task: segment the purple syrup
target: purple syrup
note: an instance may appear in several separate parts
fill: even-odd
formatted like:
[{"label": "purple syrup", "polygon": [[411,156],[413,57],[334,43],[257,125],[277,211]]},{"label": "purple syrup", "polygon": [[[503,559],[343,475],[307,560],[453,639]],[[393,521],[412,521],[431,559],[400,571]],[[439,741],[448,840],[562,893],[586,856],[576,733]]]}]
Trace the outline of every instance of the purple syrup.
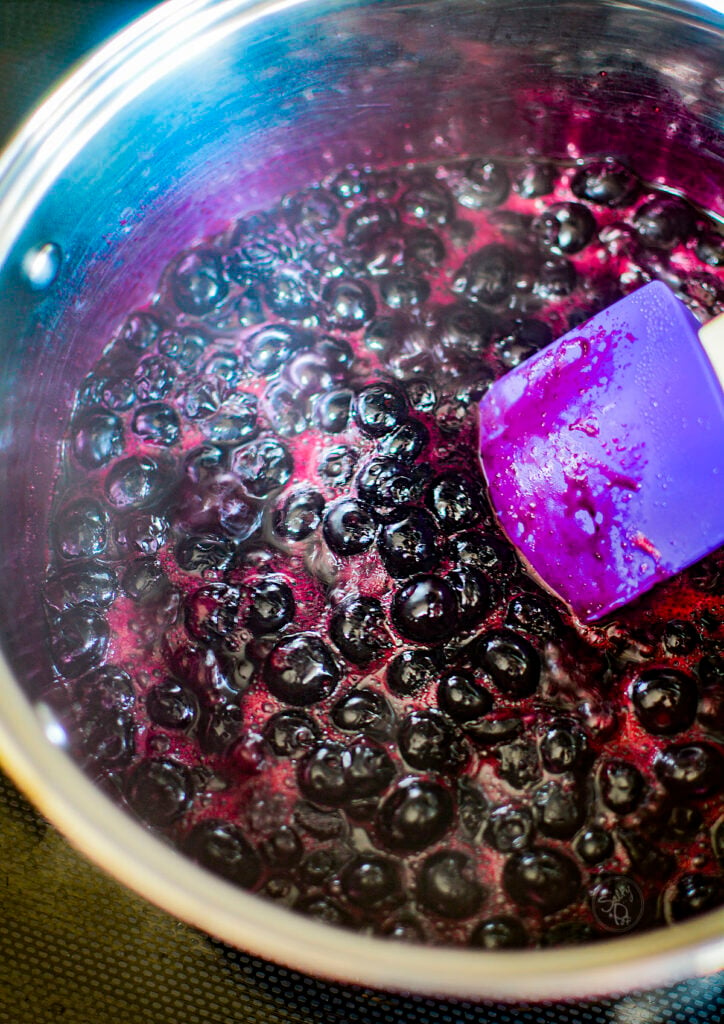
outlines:
[{"label": "purple syrup", "polygon": [[507,949],[611,935],[592,901],[622,875],[636,884],[644,909],[633,926],[644,929],[721,903],[722,555],[717,553],[595,627],[585,627],[529,577],[492,515],[478,461],[477,402],[494,379],[648,278],[654,261],[700,315],[711,316],[722,307],[721,271],[711,257],[716,229],[712,218],[650,190],[618,160],[562,167],[480,160],[447,166],[372,171],[349,168],[179,255],[164,272],[155,304],[130,314],[78,393],[55,494],[45,588],[51,648],[73,756],[129,810],[197,861],[244,887],[344,927],[412,941]]}]

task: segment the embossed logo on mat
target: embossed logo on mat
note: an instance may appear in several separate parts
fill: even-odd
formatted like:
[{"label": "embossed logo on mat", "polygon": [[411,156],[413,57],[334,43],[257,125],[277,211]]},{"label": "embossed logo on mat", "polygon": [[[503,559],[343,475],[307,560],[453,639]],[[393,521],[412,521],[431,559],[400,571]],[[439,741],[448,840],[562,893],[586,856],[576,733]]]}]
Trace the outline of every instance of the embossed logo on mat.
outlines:
[{"label": "embossed logo on mat", "polygon": [[594,916],[599,924],[607,930],[622,933],[630,930],[636,926],[643,916],[644,906],[643,894],[638,884],[626,875],[618,874],[606,874],[594,887],[591,894],[591,905]]}]

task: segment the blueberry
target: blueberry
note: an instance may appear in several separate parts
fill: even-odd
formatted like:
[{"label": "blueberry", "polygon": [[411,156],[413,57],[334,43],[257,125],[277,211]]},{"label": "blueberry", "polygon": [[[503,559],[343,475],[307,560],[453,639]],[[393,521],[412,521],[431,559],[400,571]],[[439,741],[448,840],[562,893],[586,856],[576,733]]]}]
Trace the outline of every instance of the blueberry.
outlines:
[{"label": "blueberry", "polygon": [[170,583],[161,566],[154,557],[135,559],[129,563],[122,577],[122,586],[125,593],[135,602],[142,607],[161,602],[169,593]]},{"label": "blueberry", "polygon": [[[491,314],[470,302],[458,302],[444,306],[439,316],[437,335],[442,349],[451,356],[466,359],[478,359],[486,354],[493,339],[495,324]],[[459,276],[457,280],[464,282],[468,278]]]},{"label": "blueberry", "polygon": [[143,820],[151,826],[163,827],[171,825],[176,819],[180,818],[190,805],[193,794],[193,779],[185,767],[169,759],[152,759],[140,762],[127,781],[126,798],[132,810]]},{"label": "blueberry", "polygon": [[94,711],[100,710],[130,713],[135,705],[135,691],[130,677],[127,672],[117,666],[108,664],[94,670],[76,682],[74,690],[78,703]]},{"label": "blueberry", "polygon": [[514,629],[520,629],[543,640],[551,639],[558,633],[561,623],[557,612],[547,600],[541,596],[530,594],[519,594],[509,604],[506,616],[506,624]]},{"label": "blueberry", "polygon": [[586,206],[574,202],[552,204],[533,221],[533,229],[541,244],[547,249],[556,254],[570,254],[579,252],[591,241],[596,230],[596,220]]},{"label": "blueberry", "polygon": [[695,252],[698,258],[703,262],[711,266],[718,267],[724,266],[724,237],[719,231],[712,227],[708,230],[704,229],[699,235],[695,248]]},{"label": "blueberry", "polygon": [[233,352],[223,351],[216,351],[211,354],[201,367],[201,372],[203,376],[223,382],[233,388],[238,384],[241,370],[238,357]]},{"label": "blueberry", "polygon": [[437,702],[442,711],[455,721],[461,723],[477,720],[492,709],[493,700],[489,692],[468,671],[452,669],[443,674],[437,687]]},{"label": "blueberry", "polygon": [[107,380],[103,389],[102,399],[104,404],[110,409],[117,411],[124,411],[130,408],[134,403],[136,399],[136,395],[132,381],[124,376]]},{"label": "blueberry", "polygon": [[168,332],[161,337],[158,344],[158,349],[161,354],[176,362],[184,370],[193,370],[210,343],[209,338],[196,329],[182,329]]},{"label": "blueberry", "polygon": [[519,949],[527,945],[528,938],[524,927],[519,919],[504,914],[481,921],[473,930],[470,937],[470,945],[476,948],[491,950]]},{"label": "blueberry", "polygon": [[345,498],[328,507],[323,518],[323,535],[330,549],[337,555],[348,556],[363,552],[373,544],[377,531],[377,527],[370,508],[363,502],[353,499]]},{"label": "blueberry", "polygon": [[220,582],[202,586],[185,597],[185,620],[186,628],[193,637],[207,644],[211,644],[230,639],[238,628],[240,593],[237,587]]},{"label": "blueberry", "polygon": [[674,806],[669,809],[665,825],[665,835],[687,840],[697,835],[702,828],[703,820],[701,812],[693,806]]},{"label": "blueberry", "polygon": [[265,283],[264,292],[267,304],[274,313],[286,319],[294,321],[303,320],[311,315],[315,310],[315,302],[312,291],[312,286],[308,276],[293,265],[280,268],[271,274]]},{"label": "blueberry", "polygon": [[226,409],[210,416],[202,421],[201,428],[206,437],[212,441],[227,444],[240,444],[251,439],[257,434],[258,424],[258,400],[255,395],[236,392],[233,401],[226,403]]},{"label": "blueberry", "polygon": [[416,228],[405,233],[405,244],[404,255],[406,261],[421,264],[424,269],[438,267],[445,259],[445,247],[443,241],[437,233],[429,228]]},{"label": "blueberry", "polygon": [[284,581],[268,577],[257,581],[252,590],[249,610],[246,619],[247,628],[254,634],[274,633],[292,621],[295,613],[295,602],[291,588]]},{"label": "blueberry", "polygon": [[453,282],[453,290],[458,293],[465,294],[468,298],[486,305],[499,305],[509,297],[514,281],[514,263],[512,254],[507,247],[499,243],[491,243],[467,258]]},{"label": "blueberry", "polygon": [[426,302],[430,293],[430,286],[424,278],[407,273],[395,273],[384,276],[380,282],[380,294],[384,303],[392,309],[401,309],[419,306]]},{"label": "blueberry", "polygon": [[427,180],[422,180],[412,185],[402,196],[400,202],[400,208],[404,214],[432,225],[444,225],[453,217],[453,199],[445,185],[431,178]]},{"label": "blueberry", "polygon": [[349,928],[354,927],[354,922],[337,902],[329,897],[313,895],[299,899],[295,906],[295,910],[305,915],[328,925]]},{"label": "blueberry", "polygon": [[260,846],[260,852],[267,863],[276,868],[286,868],[295,867],[300,861],[303,851],[303,845],[296,831],[288,825],[282,825],[272,833]]},{"label": "blueberry", "polygon": [[520,907],[534,909],[545,915],[555,913],[574,902],[580,894],[581,878],[575,863],[559,851],[542,847],[512,854],[503,868],[503,885],[510,898]]},{"label": "blueberry", "polygon": [[674,655],[686,655],[694,649],[699,639],[697,631],[692,622],[681,620],[670,620],[665,626],[662,635],[662,644],[667,653]]},{"label": "blueberry", "polygon": [[118,340],[127,346],[134,352],[139,353],[147,351],[153,346],[161,330],[161,323],[157,317],[146,311],[139,311],[130,315],[119,332]]},{"label": "blueberry", "polygon": [[268,656],[264,668],[264,680],[271,694],[283,702],[297,706],[306,706],[317,703],[330,695],[336,687],[340,677],[340,673],[331,651],[324,642],[312,633],[302,633],[287,639],[283,639],[273,647]]},{"label": "blueberry", "polygon": [[[308,853],[300,865],[300,877],[305,884],[310,887],[322,885],[338,873],[349,858],[349,853],[345,848],[336,844],[327,847],[315,849]],[[317,810],[317,815],[337,814],[339,812],[324,812]]]},{"label": "blueberry", "polygon": [[231,823],[212,819],[207,819],[195,827],[185,839],[184,850],[189,857],[213,873],[221,876],[243,888],[253,889],[261,877],[262,867],[259,856],[238,827]]},{"label": "blueberry", "polygon": [[400,508],[393,520],[382,525],[378,539],[378,546],[381,558],[388,572],[394,577],[403,578],[416,573],[429,571],[437,565],[441,556],[439,536],[435,519],[422,508]]},{"label": "blueberry", "polygon": [[375,797],[385,789],[395,776],[395,768],[385,748],[374,743],[365,737],[354,741],[344,752],[342,758],[349,798],[355,800]]},{"label": "blueberry", "polygon": [[80,605],[63,612],[52,624],[51,647],[53,660],[59,672],[67,678],[72,679],[84,674],[101,662],[105,656],[109,639],[109,627],[105,618],[98,611],[86,606]]},{"label": "blueberry", "polygon": [[146,707],[149,718],[155,724],[167,729],[186,731],[190,730],[196,723],[199,711],[198,699],[190,689],[174,679],[166,679],[165,681],[152,687],[146,695]]},{"label": "blueberry", "polygon": [[349,797],[349,790],[343,761],[344,747],[340,744],[329,741],[321,741],[299,763],[297,779],[300,792],[313,803],[335,807],[344,805]]},{"label": "blueberry", "polygon": [[272,438],[265,438],[250,443],[235,450],[232,455],[232,469],[250,495],[259,498],[265,497],[286,484],[293,473],[293,460],[291,454],[282,443]]},{"label": "blueberry", "polygon": [[382,515],[393,514],[400,506],[418,499],[424,486],[425,474],[424,467],[410,466],[399,460],[386,457],[377,457],[370,460],[359,472],[356,479],[357,490],[361,498],[372,506]]},{"label": "blueberry", "polygon": [[124,442],[122,421],[115,414],[98,411],[92,411],[84,414],[76,420],[73,426],[73,450],[76,458],[86,469],[95,469],[105,464],[122,453]]},{"label": "blueberry", "polygon": [[457,200],[463,207],[473,210],[488,209],[502,203],[508,196],[510,185],[507,170],[503,164],[484,159],[478,159],[467,165],[461,180],[452,182],[453,191]]},{"label": "blueberry", "polygon": [[168,482],[158,463],[147,455],[136,455],[120,460],[110,470],[106,478],[105,489],[108,500],[114,507],[122,510],[147,508],[155,504],[165,493]]},{"label": "blueberry", "polygon": [[460,920],[473,916],[480,908],[486,893],[476,878],[474,864],[469,856],[459,851],[443,849],[427,857],[421,867],[418,880],[417,893],[417,901],[429,911],[446,919]]},{"label": "blueberry", "polygon": [[631,689],[631,699],[637,717],[647,732],[656,735],[671,735],[685,730],[694,723],[698,702],[698,695],[696,683],[692,677],[673,669],[650,669],[640,674]]},{"label": "blueberry", "polygon": [[127,765],[134,756],[136,731],[133,719],[133,710],[135,703],[134,689],[128,674],[116,666],[106,665],[87,674],[75,683],[73,693],[75,706],[82,709],[77,725],[78,740],[89,764],[96,767],[112,768]]},{"label": "blueberry", "polygon": [[230,537],[238,542],[249,538],[259,526],[262,518],[262,506],[251,497],[236,475],[222,468],[205,472],[198,483],[194,483],[188,473],[176,495],[175,515],[176,525],[181,526],[184,532],[210,536]]},{"label": "blueberry", "polygon": [[548,195],[554,190],[557,173],[555,166],[551,164],[542,162],[528,165],[523,168],[516,180],[516,189],[523,198],[530,199]]},{"label": "blueberry", "polygon": [[623,164],[612,158],[588,162],[578,170],[571,181],[571,190],[576,197],[600,205],[611,207],[626,205],[631,202],[638,190],[638,181],[635,175]]},{"label": "blueberry", "polygon": [[422,771],[453,773],[459,771],[467,759],[467,751],[464,743],[453,725],[437,711],[414,711],[407,715],[401,723],[398,735],[398,743],[403,757],[410,766]]},{"label": "blueberry", "polygon": [[322,455],[318,468],[319,475],[333,487],[341,487],[348,483],[352,476],[360,454],[347,445],[340,445],[326,450]]},{"label": "blueberry", "polygon": [[662,852],[657,841],[652,841],[639,832],[631,830],[619,828],[617,833],[628,855],[631,866],[638,874],[644,880],[648,883],[652,881],[662,882],[668,879],[677,866],[676,858],[670,854]]},{"label": "blueberry", "polygon": [[464,776],[458,780],[458,803],[460,824],[467,838],[472,841],[477,840],[483,827],[487,820],[488,810],[488,803],[480,787],[471,782]]},{"label": "blueberry", "polygon": [[514,739],[519,736],[523,728],[523,723],[521,718],[508,712],[494,713],[478,719],[463,723],[464,733],[479,746],[488,747]]},{"label": "blueberry", "polygon": [[403,637],[414,641],[432,643],[450,636],[455,630],[457,623],[457,604],[454,591],[444,579],[433,575],[423,575],[411,580],[394,594],[391,609],[392,622]]},{"label": "blueberry", "polygon": [[315,421],[320,428],[328,433],[338,433],[346,429],[348,425],[353,393],[347,389],[336,389],[319,396],[315,401],[314,410]]},{"label": "blueberry", "polygon": [[411,696],[428,688],[438,675],[438,666],[433,656],[424,650],[403,650],[388,663],[386,679],[388,689],[397,696]]},{"label": "blueberry", "polygon": [[346,659],[358,665],[367,665],[381,657],[390,645],[390,638],[385,625],[385,618],[381,603],[377,598],[352,595],[341,601],[332,614],[329,627],[330,638]]},{"label": "blueberry", "polygon": [[175,370],[173,362],[169,359],[162,356],[147,356],[139,363],[134,376],[134,385],[137,396],[143,401],[157,401],[164,398],[171,389],[175,380]]},{"label": "blueberry", "polygon": [[484,507],[480,498],[480,484],[476,487],[468,477],[456,472],[446,472],[436,477],[428,488],[425,498],[427,505],[435,515],[443,532],[447,534],[454,533],[477,522],[483,514]]},{"label": "blueberry", "polygon": [[535,293],[544,300],[553,300],[569,296],[577,286],[577,273],[575,267],[571,261],[563,257],[554,257],[543,262],[538,270],[534,288]]},{"label": "blueberry", "polygon": [[378,383],[369,385],[362,389],[357,396],[355,406],[355,416],[357,424],[364,433],[376,438],[388,434],[408,418],[407,404],[404,394],[392,385]]},{"label": "blueberry", "polygon": [[357,246],[363,245],[388,232],[397,222],[397,217],[394,209],[381,203],[373,202],[363,203],[347,217],[345,239],[349,245]]},{"label": "blueberry", "polygon": [[98,562],[90,562],[78,567],[68,568],[47,579],[44,586],[44,597],[47,605],[56,611],[62,612],[79,605],[89,605],[107,609],[113,602],[117,591],[117,581],[114,571]]},{"label": "blueberry", "polygon": [[451,586],[456,597],[458,610],[458,621],[461,628],[466,629],[474,628],[482,622],[492,610],[493,604],[493,593],[490,583],[477,569],[470,567],[464,567],[457,569],[453,569],[446,574],[445,581]]},{"label": "blueberry", "polygon": [[[325,840],[338,839],[344,836],[346,832],[346,822],[343,814],[336,810],[322,809],[306,802],[299,802],[294,811],[294,823],[301,830],[317,839]],[[315,851],[306,858],[302,865],[302,872],[303,876],[307,874],[305,868],[313,863],[317,853],[330,865],[329,870],[322,873],[322,879],[329,873],[333,873],[346,858],[346,852],[338,846]]]},{"label": "blueberry", "polygon": [[562,718],[552,720],[546,728],[541,739],[540,746],[541,759],[546,770],[554,774],[576,771],[584,767],[587,755],[587,741],[584,732],[575,722]]},{"label": "blueberry", "polygon": [[448,789],[436,782],[409,777],[396,782],[380,805],[378,816],[380,836],[385,846],[394,851],[415,852],[421,850],[442,838],[453,823],[454,813],[454,801]]},{"label": "blueberry", "polygon": [[530,846],[534,830],[532,815],[526,808],[512,804],[508,804],[496,808],[491,812],[485,826],[484,833],[484,840],[497,851],[503,853],[509,853],[526,849]]},{"label": "blueberry", "polygon": [[521,636],[509,630],[497,630],[483,634],[475,644],[473,652],[475,663],[490,675],[498,689],[508,698],[514,700],[524,699],[536,692],[540,677],[540,659],[536,650]]},{"label": "blueberry", "polygon": [[618,814],[626,814],[634,810],[640,803],[643,797],[645,789],[645,781],[638,769],[633,765],[625,761],[619,760],[607,760],[602,765],[599,777],[599,783],[601,798],[606,806]]},{"label": "blueberry", "polygon": [[181,426],[178,415],[172,407],[163,403],[158,402],[141,406],[135,412],[132,423],[133,430],[144,442],[165,446],[173,445],[179,439]]},{"label": "blueberry", "polygon": [[270,324],[263,327],[247,340],[247,349],[249,366],[257,375],[270,376],[290,361],[294,353],[310,345],[310,338],[296,328],[282,324]]},{"label": "blueberry", "polygon": [[68,505],[60,511],[53,524],[54,541],[56,549],[63,558],[69,559],[94,558],[104,553],[108,538],[108,518],[99,503],[89,498],[80,498]]},{"label": "blueberry", "polygon": [[341,887],[346,898],[355,906],[365,910],[374,910],[397,901],[402,896],[402,886],[399,863],[380,855],[367,853],[359,855],[346,866],[340,877]]},{"label": "blueberry", "polygon": [[319,736],[319,730],[313,719],[303,711],[297,710],[284,710],[272,715],[265,724],[263,733],[264,737],[274,753],[279,757],[297,758],[303,755],[312,747]]},{"label": "blueberry", "polygon": [[719,876],[693,872],[681,876],[670,899],[671,918],[675,921],[681,921],[716,908],[724,902],[724,883]]},{"label": "blueberry", "polygon": [[569,839],[580,829],[585,816],[585,805],[580,793],[575,787],[554,781],[541,784],[534,792],[532,805],[538,831],[547,837],[559,839]]},{"label": "blueberry", "polygon": [[351,690],[334,705],[331,714],[332,722],[343,732],[358,733],[378,738],[388,738],[394,719],[394,714],[388,703],[382,694],[375,690],[364,688]]},{"label": "blueberry", "polygon": [[319,187],[314,187],[298,194],[291,198],[287,203],[285,212],[289,221],[292,226],[299,226],[315,232],[322,231],[327,231],[335,227],[339,220],[339,208],[335,199],[329,192]]},{"label": "blueberry", "polygon": [[515,789],[521,790],[526,788],[540,776],[536,746],[525,739],[516,739],[499,747],[496,752],[498,761],[497,774]]},{"label": "blueberry", "polygon": [[511,548],[502,539],[476,531],[469,531],[458,534],[451,542],[451,554],[462,565],[476,568],[498,583],[506,583],[516,572],[516,561]]},{"label": "blueberry", "polygon": [[687,240],[694,233],[695,223],[692,208],[682,200],[671,197],[657,197],[648,201],[638,208],[633,219],[639,240],[647,248],[668,250],[673,248],[679,243]]},{"label": "blueberry", "polygon": [[421,923],[415,917],[405,913],[384,922],[379,930],[379,934],[387,939],[408,943],[421,943],[425,941],[425,933]]},{"label": "blueberry", "polygon": [[238,223],[232,238],[232,246],[225,259],[226,268],[230,277],[239,284],[245,285],[266,280],[276,267],[292,258],[292,250],[285,240],[273,236],[273,227],[268,218],[254,215]]},{"label": "blueberry", "polygon": [[669,793],[678,798],[686,800],[706,797],[717,792],[721,789],[724,778],[724,759],[718,747],[705,743],[684,743],[669,746],[659,754],[655,763],[655,771],[658,778]]},{"label": "blueberry", "polygon": [[599,864],[611,858],[614,852],[614,844],[612,836],[606,829],[594,825],[587,828],[578,835],[574,844],[575,851],[587,865]]},{"label": "blueberry", "polygon": [[198,736],[199,747],[204,754],[213,755],[227,755],[232,747],[239,739],[242,734],[243,718],[241,709],[233,704],[218,704],[211,708],[202,708],[202,713],[199,725]]},{"label": "blueberry", "polygon": [[221,255],[215,248],[203,247],[188,252],[179,259],[172,271],[170,281],[173,298],[181,312],[196,316],[202,316],[221,304],[226,299],[228,292],[228,281],[225,275]]},{"label": "blueberry", "polygon": [[185,571],[203,574],[209,571],[222,571],[229,566],[236,554],[236,546],[230,538],[214,536],[198,536],[194,535],[181,540],[174,551],[178,567]]},{"label": "blueberry", "polygon": [[344,331],[354,331],[360,329],[373,318],[376,308],[374,297],[370,289],[363,281],[345,278],[339,279],[335,278],[329,281],[322,290],[323,313],[325,322],[329,327]]},{"label": "blueberry", "polygon": [[300,487],[290,492],[278,509],[275,521],[276,532],[292,541],[304,540],[312,534],[320,524],[324,507],[324,499],[317,491],[304,487]]},{"label": "blueberry", "polygon": [[387,457],[404,462],[412,463],[422,454],[429,444],[430,438],[429,432],[425,425],[418,420],[411,419],[403,423],[381,439],[378,443],[377,450],[381,457]]}]

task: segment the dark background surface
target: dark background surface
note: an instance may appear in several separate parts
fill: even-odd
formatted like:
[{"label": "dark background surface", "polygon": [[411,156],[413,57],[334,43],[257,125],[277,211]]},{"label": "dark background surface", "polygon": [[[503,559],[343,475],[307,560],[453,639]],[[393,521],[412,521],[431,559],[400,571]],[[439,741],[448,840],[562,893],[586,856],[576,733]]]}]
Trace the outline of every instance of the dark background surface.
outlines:
[{"label": "dark background surface", "polygon": [[[302,1024],[576,1024],[720,1024],[724,1016],[724,975],[697,980],[662,991],[636,994],[597,1004],[514,1006],[440,1002],[325,984],[234,951],[181,924],[119,886],[72,851],[60,835],[31,809],[9,781],[0,776],[0,1024]],[[145,0],[0,0],[0,139],[3,143],[30,109],[72,64],[133,18],[154,6]]]}]

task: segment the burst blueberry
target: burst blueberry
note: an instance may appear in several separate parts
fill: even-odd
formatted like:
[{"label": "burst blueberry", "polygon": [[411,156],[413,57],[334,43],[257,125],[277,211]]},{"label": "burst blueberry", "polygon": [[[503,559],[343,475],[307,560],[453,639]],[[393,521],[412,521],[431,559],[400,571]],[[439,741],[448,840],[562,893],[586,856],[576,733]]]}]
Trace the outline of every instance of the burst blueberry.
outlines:
[{"label": "burst blueberry", "polygon": [[467,759],[468,753],[462,736],[448,720],[438,712],[430,710],[410,712],[401,723],[398,735],[398,742],[403,758],[412,767],[423,771],[442,772],[449,774],[459,772]]},{"label": "burst blueberry", "polygon": [[391,642],[386,626],[385,618],[381,603],[377,598],[353,595],[344,599],[333,612],[330,620],[329,631],[330,638],[346,659],[358,665],[366,665],[377,660],[385,653]]}]

